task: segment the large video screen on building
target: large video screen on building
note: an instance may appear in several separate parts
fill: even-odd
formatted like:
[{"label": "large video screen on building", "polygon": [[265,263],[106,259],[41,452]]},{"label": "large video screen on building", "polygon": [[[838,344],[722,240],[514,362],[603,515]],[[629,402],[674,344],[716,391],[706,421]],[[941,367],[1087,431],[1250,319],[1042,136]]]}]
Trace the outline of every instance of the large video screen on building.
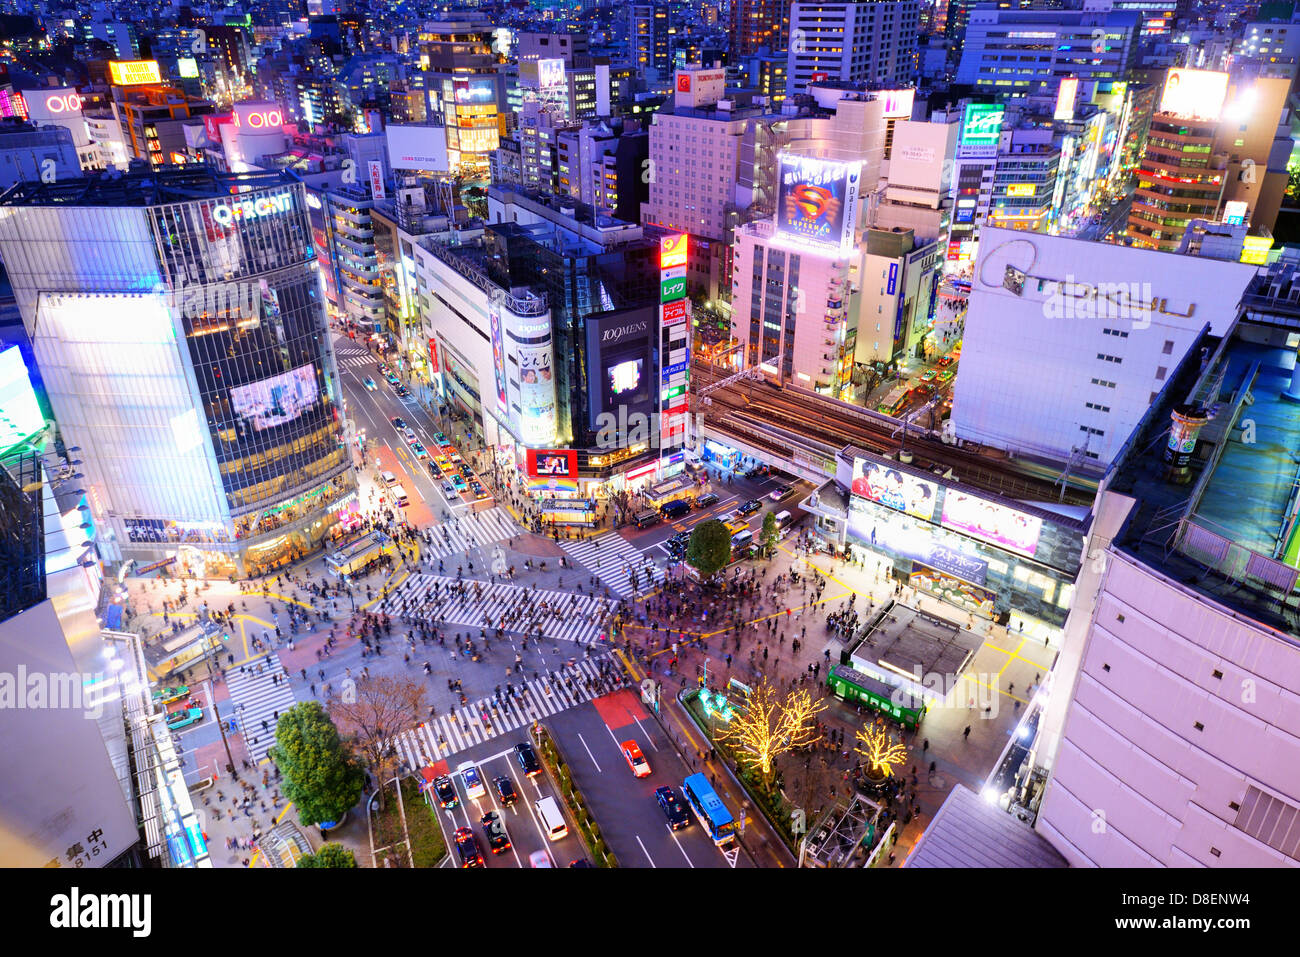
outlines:
[{"label": "large video screen on building", "polygon": [[526,453],[526,474],[534,478],[578,478],[577,451],[570,450],[528,449]]},{"label": "large video screen on building", "polygon": [[1169,71],[1160,101],[1159,111],[1197,119],[1214,120],[1219,118],[1227,92],[1229,74],[1215,71],[1173,68]]},{"label": "large video screen on building", "polygon": [[1041,519],[950,488],[945,493],[942,520],[944,526],[1030,556],[1035,554],[1042,526]]},{"label": "large video screen on building", "polygon": [[285,424],[296,419],[315,404],[320,396],[314,365],[308,364],[282,374],[247,385],[235,387],[230,390],[231,405],[234,412],[257,430],[262,430]]},{"label": "large video screen on building", "polygon": [[13,346],[0,353],[0,450],[8,448],[40,431],[46,423],[19,347]]},{"label": "large video screen on building", "polygon": [[928,521],[933,517],[938,498],[938,488],[936,484],[915,477],[896,468],[856,458],[854,463],[851,493]]},{"label": "large video screen on building", "polygon": [[655,386],[659,373],[654,364],[656,355],[654,338],[658,333],[657,307],[646,307],[588,320],[586,332],[588,355],[588,390],[592,428],[599,429],[598,418],[603,413],[619,415],[647,415],[654,411],[657,404]]},{"label": "large video screen on building", "polygon": [[779,158],[779,177],[777,211],[777,231],[785,236],[837,251],[852,244],[861,169],[860,164],[835,162],[822,159],[783,154]]}]

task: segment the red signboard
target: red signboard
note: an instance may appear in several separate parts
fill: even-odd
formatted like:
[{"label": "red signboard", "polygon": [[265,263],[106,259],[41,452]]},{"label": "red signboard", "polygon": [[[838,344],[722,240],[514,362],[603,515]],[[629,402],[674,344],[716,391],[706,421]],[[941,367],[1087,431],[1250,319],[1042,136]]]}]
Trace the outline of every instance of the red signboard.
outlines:
[{"label": "red signboard", "polygon": [[688,313],[688,299],[680,299],[662,304],[662,325],[671,326],[686,320]]},{"label": "red signboard", "polygon": [[660,269],[666,269],[677,267],[686,266],[688,257],[688,235],[684,233],[663,237],[660,242]]},{"label": "red signboard", "polygon": [[434,338],[428,339],[428,350],[430,366],[430,372],[435,375],[440,371],[438,357],[437,344]]},{"label": "red signboard", "polygon": [[689,93],[691,90],[691,73],[679,73],[677,76],[677,92]]},{"label": "red signboard", "polygon": [[577,452],[573,450],[540,450],[528,449],[526,456],[526,475],[535,478],[577,478],[578,469],[577,460]]}]

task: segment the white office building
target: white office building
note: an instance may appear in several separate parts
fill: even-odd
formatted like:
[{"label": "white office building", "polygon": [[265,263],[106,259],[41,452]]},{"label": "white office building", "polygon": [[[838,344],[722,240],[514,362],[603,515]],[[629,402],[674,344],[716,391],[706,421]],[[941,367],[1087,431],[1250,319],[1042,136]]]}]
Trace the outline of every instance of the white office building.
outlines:
[{"label": "white office building", "polygon": [[870,84],[881,87],[910,86],[916,71],[919,0],[881,0],[877,2],[813,2],[797,0],[790,7],[790,40],[788,54],[786,96],[806,92],[809,83],[816,79]]},{"label": "white office building", "polygon": [[1024,456],[1062,463],[1074,460],[1081,469],[1098,473],[1108,467],[1179,361],[1206,324],[1222,335],[1255,268],[1247,265],[987,227],[982,230],[966,321],[960,372],[955,383],[951,421],[956,437]]}]

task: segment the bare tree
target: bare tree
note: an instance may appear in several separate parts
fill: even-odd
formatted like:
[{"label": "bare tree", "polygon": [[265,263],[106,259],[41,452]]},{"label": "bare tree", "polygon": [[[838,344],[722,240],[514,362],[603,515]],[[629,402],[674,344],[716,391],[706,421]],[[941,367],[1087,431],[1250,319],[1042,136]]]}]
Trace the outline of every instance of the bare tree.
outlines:
[{"label": "bare tree", "polygon": [[422,684],[408,678],[382,675],[362,679],[344,686],[342,693],[331,694],[326,706],[343,736],[350,739],[378,784],[381,809],[386,799],[383,785],[396,771],[397,755],[393,740],[396,735],[417,726],[427,708],[426,689]]},{"label": "bare tree", "polygon": [[764,678],[748,696],[746,711],[733,719],[727,727],[718,733],[717,739],[737,745],[743,757],[748,757],[759,770],[767,784],[771,783],[774,759],[819,740],[814,719],[826,707],[806,690],[792,690],[783,695]]}]

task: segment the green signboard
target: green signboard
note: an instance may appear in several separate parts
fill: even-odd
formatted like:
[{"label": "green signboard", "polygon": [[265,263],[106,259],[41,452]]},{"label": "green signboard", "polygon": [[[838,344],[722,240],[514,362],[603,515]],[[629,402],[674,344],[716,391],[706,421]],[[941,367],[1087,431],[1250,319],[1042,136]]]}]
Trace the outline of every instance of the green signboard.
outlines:
[{"label": "green signboard", "polygon": [[999,142],[1004,112],[1004,106],[996,104],[971,104],[966,107],[961,133],[961,144],[966,145],[993,145]]},{"label": "green signboard", "polygon": [[684,277],[665,279],[661,281],[661,302],[667,302],[678,299],[683,299],[686,295],[686,281]]}]

